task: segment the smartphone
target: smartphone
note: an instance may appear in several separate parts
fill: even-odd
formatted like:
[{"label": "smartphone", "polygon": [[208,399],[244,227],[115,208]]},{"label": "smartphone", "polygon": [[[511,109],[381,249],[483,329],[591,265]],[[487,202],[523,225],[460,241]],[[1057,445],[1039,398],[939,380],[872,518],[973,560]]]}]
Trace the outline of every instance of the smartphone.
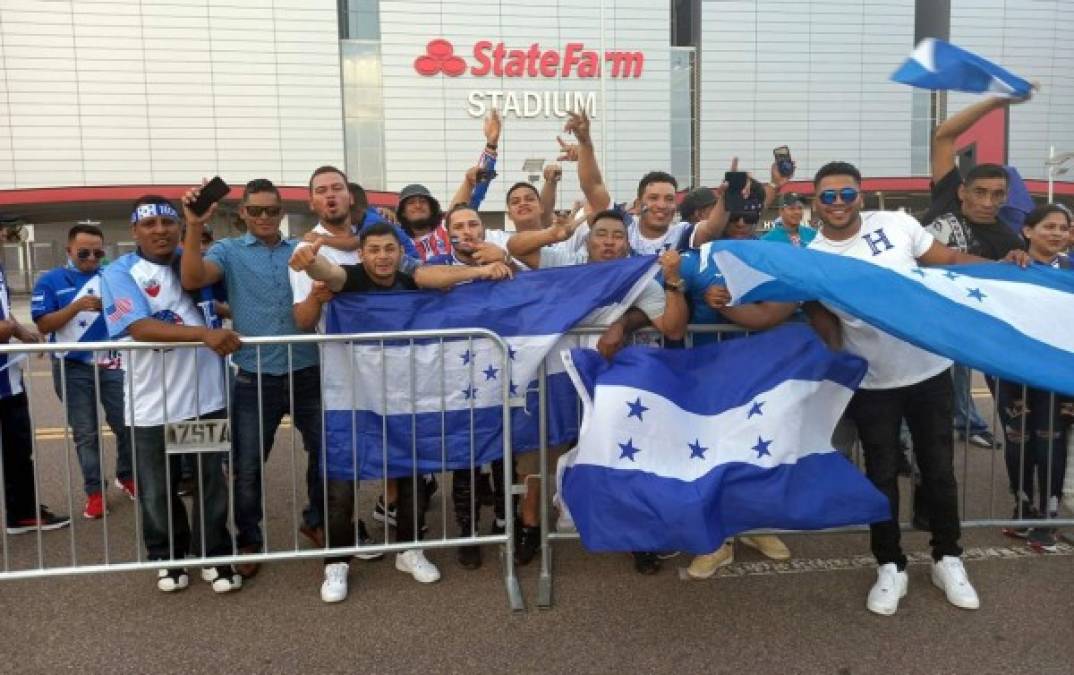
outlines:
[{"label": "smartphone", "polygon": [[790,177],[794,171],[794,165],[790,151],[788,146],[785,145],[774,148],[773,153],[777,167],[778,172],[785,177]]},{"label": "smartphone", "polygon": [[201,188],[198,198],[187,207],[196,215],[202,215],[215,203],[227,196],[231,189],[226,182],[218,176],[216,176]]},{"label": "smartphone", "polygon": [[735,192],[739,192],[743,190],[747,184],[748,176],[747,172],[729,171],[725,173],[724,180],[728,183],[729,191]]}]

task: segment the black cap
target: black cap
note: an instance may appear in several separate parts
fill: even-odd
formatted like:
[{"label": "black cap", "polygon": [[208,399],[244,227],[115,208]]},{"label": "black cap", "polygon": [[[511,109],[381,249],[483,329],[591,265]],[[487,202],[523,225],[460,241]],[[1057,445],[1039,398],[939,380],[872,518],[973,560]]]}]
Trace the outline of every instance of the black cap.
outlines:
[{"label": "black cap", "polygon": [[411,184],[404,187],[399,194],[398,210],[402,211],[405,200],[415,197],[423,197],[429,200],[433,214],[441,213],[441,208],[439,203],[425,186],[420,184]]},{"label": "black cap", "polygon": [[683,220],[692,222],[696,213],[701,210],[716,203],[717,199],[711,188],[698,188],[688,192],[683,198],[680,204],[679,209]]},{"label": "black cap", "polygon": [[808,204],[808,199],[796,192],[789,192],[781,195],[778,201],[778,206],[781,208],[787,207],[798,203],[804,206]]},{"label": "black cap", "polygon": [[765,196],[764,185],[756,180],[751,180],[748,196],[743,197],[741,192],[728,190],[724,195],[726,210],[731,213],[759,214],[764,210]]}]

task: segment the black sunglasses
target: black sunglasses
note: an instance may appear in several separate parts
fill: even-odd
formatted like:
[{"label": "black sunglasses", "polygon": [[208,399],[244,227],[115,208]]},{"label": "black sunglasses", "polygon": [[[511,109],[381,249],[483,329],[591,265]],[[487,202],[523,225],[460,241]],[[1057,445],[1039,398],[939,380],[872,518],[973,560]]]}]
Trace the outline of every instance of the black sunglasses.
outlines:
[{"label": "black sunglasses", "polygon": [[246,205],[245,208],[248,215],[255,218],[263,216],[274,217],[279,216],[282,210],[280,206],[266,206]]},{"label": "black sunglasses", "polygon": [[736,212],[731,214],[729,222],[733,222],[741,219],[745,223],[749,225],[755,225],[759,222],[760,216],[758,213],[750,213]]},{"label": "black sunglasses", "polygon": [[76,255],[79,260],[88,260],[91,256],[98,260],[103,259],[106,255],[106,251],[99,249],[84,249],[77,249]]}]

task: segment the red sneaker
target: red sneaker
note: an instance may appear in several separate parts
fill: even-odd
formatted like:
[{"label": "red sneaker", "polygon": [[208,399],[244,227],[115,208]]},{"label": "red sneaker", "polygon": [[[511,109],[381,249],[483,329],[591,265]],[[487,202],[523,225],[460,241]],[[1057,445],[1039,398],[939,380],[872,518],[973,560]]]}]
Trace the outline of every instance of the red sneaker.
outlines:
[{"label": "red sneaker", "polygon": [[102,492],[96,492],[88,495],[83,514],[83,517],[87,519],[99,519],[103,516],[105,509],[104,501]]},{"label": "red sneaker", "polygon": [[137,492],[134,481],[131,479],[124,479],[116,478],[114,481],[114,485],[121,490],[133,501],[135,501],[137,497]]}]

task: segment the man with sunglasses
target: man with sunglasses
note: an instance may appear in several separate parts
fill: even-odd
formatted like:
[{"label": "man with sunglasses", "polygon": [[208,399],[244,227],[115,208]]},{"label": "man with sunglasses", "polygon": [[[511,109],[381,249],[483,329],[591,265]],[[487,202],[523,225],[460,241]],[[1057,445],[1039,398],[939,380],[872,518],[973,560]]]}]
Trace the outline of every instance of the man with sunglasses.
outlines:
[{"label": "man with sunglasses", "polygon": [[[949,603],[964,609],[978,609],[980,602],[962,564],[957,486],[953,466],[953,392],[949,360],[918,348],[837,309],[829,308],[839,320],[829,324],[828,342],[866,359],[870,366],[846,413],[855,424],[863,447],[867,476],[890,500],[892,519],[871,525],[871,549],[879,565],[878,578],[867,599],[867,609],[881,615],[893,615],[907,590],[906,558],[900,545],[898,468],[900,424],[904,418],[909,426],[930,518],[933,584],[944,591]],[[823,166],[815,176],[816,209],[823,225],[809,248],[854,257],[888,268],[977,263],[985,259],[942,245],[910,215],[898,212],[862,212],[861,175],[851,164],[835,162]],[[1005,259],[1026,266],[1025,252],[1013,251]]]},{"label": "man with sunglasses", "polygon": [[[99,441],[98,400],[103,408],[107,422],[115,435],[117,452],[114,485],[133,500],[137,497],[132,473],[130,439],[124,420],[123,377],[120,354],[116,352],[71,351],[53,353],[53,383],[57,395],[65,404],[68,424],[71,428],[81,469],[86,500],[82,517],[89,519],[102,518],[106,508],[104,495],[107,485],[101,474],[101,449]],[[103,232],[95,225],[77,224],[68,231],[67,250],[68,264],[45,273],[35,285],[31,300],[31,316],[40,331],[48,335],[50,342],[75,343],[103,342],[109,339],[102,310],[100,273],[101,261],[105,256]]]},{"label": "man with sunglasses", "polygon": [[[291,414],[307,454],[306,489],[308,498],[300,531],[318,546],[323,546],[323,485],[318,460],[321,444],[320,378],[317,347],[311,344],[243,346],[232,358],[238,369],[234,382],[233,417],[235,522],[240,553],[252,553],[262,551],[262,468],[273,447],[276,433],[284,414]],[[199,244],[205,225],[215,213],[215,206],[198,216],[188,206],[198,196],[198,188],[191,189],[182,200],[187,228],[181,268],[184,288],[196,289],[224,282],[230,302],[235,330],[246,336],[287,336],[302,332],[295,324],[288,263],[299,242],[283,237],[279,227],[284,213],[278,188],[268,179],[255,179],[246,184],[238,212],[246,227],[246,234],[217,241],[203,257]],[[235,566],[241,575],[249,578],[258,572],[258,564],[248,563]]]}]

